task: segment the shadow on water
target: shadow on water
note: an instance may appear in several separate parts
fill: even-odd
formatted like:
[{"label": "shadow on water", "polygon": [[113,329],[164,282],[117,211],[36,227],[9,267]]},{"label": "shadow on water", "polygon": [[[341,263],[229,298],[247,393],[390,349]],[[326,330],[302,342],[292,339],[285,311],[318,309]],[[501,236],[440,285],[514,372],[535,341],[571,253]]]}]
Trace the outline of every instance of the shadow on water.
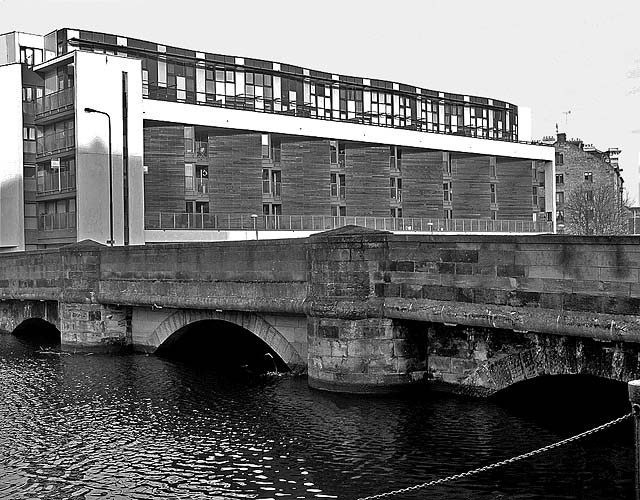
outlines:
[{"label": "shadow on water", "polygon": [[[600,425],[629,413],[631,409],[629,403],[626,383],[588,375],[557,375],[553,376],[544,376],[518,383],[492,396],[493,401],[515,416],[560,432],[575,432],[577,428],[583,430]],[[605,436],[628,440],[632,422],[629,420],[609,429]]]},{"label": "shadow on water", "polygon": [[22,344],[28,347],[32,347],[36,350],[47,352],[60,352],[61,341],[60,331],[52,324],[44,320],[36,318],[32,318],[24,321],[16,327],[12,333]]},{"label": "shadow on water", "polygon": [[214,320],[206,320],[193,323],[178,330],[157,349],[156,354],[163,358],[175,361],[199,368],[224,373],[230,376],[244,378],[258,377],[268,373],[287,373],[289,369],[276,352],[257,336],[240,326],[226,322]]}]

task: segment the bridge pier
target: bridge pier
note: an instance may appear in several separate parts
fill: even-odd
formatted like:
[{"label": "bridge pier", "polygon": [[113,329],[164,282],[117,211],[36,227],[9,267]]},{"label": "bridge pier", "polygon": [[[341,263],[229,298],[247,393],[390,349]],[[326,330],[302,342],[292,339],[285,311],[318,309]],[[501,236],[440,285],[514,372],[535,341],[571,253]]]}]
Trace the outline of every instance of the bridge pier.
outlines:
[{"label": "bridge pier", "polygon": [[364,393],[374,393],[393,392],[407,388],[426,376],[426,337],[419,339],[413,338],[410,328],[391,319],[381,318],[347,319],[310,317],[308,328],[308,383],[313,388],[337,392]]},{"label": "bridge pier", "polygon": [[85,351],[105,353],[117,353],[129,350],[131,346],[131,308],[114,305],[77,303],[61,303],[59,308],[60,318],[61,348],[67,351]]}]

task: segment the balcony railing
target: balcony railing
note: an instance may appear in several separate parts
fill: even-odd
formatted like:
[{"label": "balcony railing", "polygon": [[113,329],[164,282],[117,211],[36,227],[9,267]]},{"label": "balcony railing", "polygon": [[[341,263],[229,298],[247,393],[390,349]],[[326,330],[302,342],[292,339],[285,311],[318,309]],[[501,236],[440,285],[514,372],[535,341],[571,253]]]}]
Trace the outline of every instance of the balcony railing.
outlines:
[{"label": "balcony railing", "polygon": [[38,215],[38,229],[45,231],[71,229],[76,227],[76,212],[61,212],[63,213],[47,214]]},{"label": "balcony railing", "polygon": [[422,119],[411,122],[399,114],[391,115],[369,111],[348,112],[346,116],[337,110],[318,107],[311,102],[300,103],[279,98],[269,98],[245,95],[222,95],[190,91],[186,91],[183,97],[178,98],[178,91],[176,87],[165,86],[149,83],[145,88],[149,91],[143,96],[152,99],[220,107],[317,119],[370,125],[375,126],[413,130],[441,134],[462,136],[492,140],[533,144],[530,142],[517,140],[517,130],[505,130],[497,128],[479,128],[469,124],[459,126],[455,129],[441,121],[435,122]]},{"label": "balcony railing", "polygon": [[37,194],[50,194],[56,192],[66,192],[75,189],[75,174],[67,172],[61,172],[60,174],[56,173],[42,177],[38,177],[37,186]]},{"label": "balcony railing", "polygon": [[65,130],[55,133],[42,136],[37,138],[37,155],[40,156],[63,152],[74,147],[75,145],[75,133],[73,129]]},{"label": "balcony railing", "polygon": [[195,141],[195,155],[198,161],[199,160],[206,160],[208,157],[208,142],[204,141]]},{"label": "balcony railing", "polygon": [[200,229],[223,230],[252,230],[323,231],[350,225],[354,225],[377,230],[423,232],[526,233],[552,233],[552,223],[544,221],[469,219],[394,218],[390,217],[288,215],[272,216],[258,216],[255,220],[248,214],[179,213],[167,212],[155,212],[145,215],[145,229]]},{"label": "balcony railing", "polygon": [[74,90],[73,86],[50,94],[48,94],[36,100],[36,118],[42,118],[60,111],[64,111],[73,108],[74,102]]},{"label": "balcony railing", "polygon": [[185,177],[185,192],[189,194],[205,194],[209,192],[208,182],[208,178],[201,178],[197,177],[195,178]]}]

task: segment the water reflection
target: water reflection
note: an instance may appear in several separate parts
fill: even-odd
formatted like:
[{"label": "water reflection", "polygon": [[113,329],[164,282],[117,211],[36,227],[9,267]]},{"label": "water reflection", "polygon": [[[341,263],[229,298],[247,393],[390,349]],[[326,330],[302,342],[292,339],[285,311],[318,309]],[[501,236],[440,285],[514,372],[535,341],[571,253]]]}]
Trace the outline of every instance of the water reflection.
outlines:
[{"label": "water reflection", "polygon": [[[148,356],[59,356],[36,353],[37,348],[4,334],[0,338],[0,497],[14,499],[43,498],[191,498],[354,498],[450,475],[541,446],[588,428],[589,421],[584,419],[585,408],[566,408],[538,402],[533,408],[501,401],[478,401],[431,394],[417,394],[395,397],[344,396],[309,390],[305,379],[282,376],[250,378],[218,372],[206,365],[195,365]],[[547,455],[434,489],[401,496],[405,498],[467,499],[526,498],[632,498],[632,457],[631,428],[624,426]],[[602,406],[602,395],[592,394],[592,410]]]}]

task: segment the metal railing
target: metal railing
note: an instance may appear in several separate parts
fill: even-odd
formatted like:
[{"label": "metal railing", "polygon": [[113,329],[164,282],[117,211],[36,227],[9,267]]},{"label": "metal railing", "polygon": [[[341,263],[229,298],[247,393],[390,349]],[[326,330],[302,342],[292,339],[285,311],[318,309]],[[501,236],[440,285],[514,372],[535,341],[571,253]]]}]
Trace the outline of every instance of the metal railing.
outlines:
[{"label": "metal railing", "polygon": [[76,227],[76,212],[61,212],[63,213],[47,214],[42,214],[38,216],[38,229],[46,231],[51,230],[71,229]]},{"label": "metal railing", "polygon": [[70,87],[65,89],[49,94],[37,99],[36,104],[36,118],[41,118],[58,111],[61,111],[72,108],[74,104],[74,87]]},{"label": "metal railing", "polygon": [[185,192],[189,194],[204,194],[208,193],[209,189],[209,182],[208,178],[192,177],[185,177]]},{"label": "metal railing", "polygon": [[48,134],[37,138],[36,142],[37,146],[36,149],[38,157],[39,156],[58,153],[73,148],[75,145],[75,133],[73,128],[68,130],[64,130],[52,134]]},{"label": "metal railing", "polygon": [[183,97],[178,98],[178,89],[174,86],[161,86],[149,82],[144,88],[143,97],[151,99],[194,104],[285,115],[333,121],[354,123],[391,128],[419,131],[447,135],[453,135],[485,139],[491,140],[532,144],[531,142],[517,140],[517,131],[495,128],[479,128],[469,124],[458,126],[454,131],[451,126],[440,121],[433,122],[422,119],[411,120],[399,114],[390,115],[371,111],[348,112],[346,116],[344,111],[318,107],[310,102],[301,103],[280,98],[268,98],[241,94],[231,95],[214,94],[194,91],[186,91]]},{"label": "metal railing", "polygon": [[37,180],[37,190],[38,194],[48,194],[54,192],[63,192],[72,190],[76,188],[75,173],[65,172],[58,173],[56,172],[49,175],[39,176]]},{"label": "metal railing", "polygon": [[350,216],[279,215],[261,215],[253,219],[250,214],[179,213],[169,212],[153,212],[145,215],[145,229],[201,229],[224,230],[245,230],[322,231],[334,229],[348,225],[354,225],[376,230],[426,232],[456,232],[545,233],[552,232],[552,224],[546,221],[538,222],[522,220],[456,219],[409,218]]}]

